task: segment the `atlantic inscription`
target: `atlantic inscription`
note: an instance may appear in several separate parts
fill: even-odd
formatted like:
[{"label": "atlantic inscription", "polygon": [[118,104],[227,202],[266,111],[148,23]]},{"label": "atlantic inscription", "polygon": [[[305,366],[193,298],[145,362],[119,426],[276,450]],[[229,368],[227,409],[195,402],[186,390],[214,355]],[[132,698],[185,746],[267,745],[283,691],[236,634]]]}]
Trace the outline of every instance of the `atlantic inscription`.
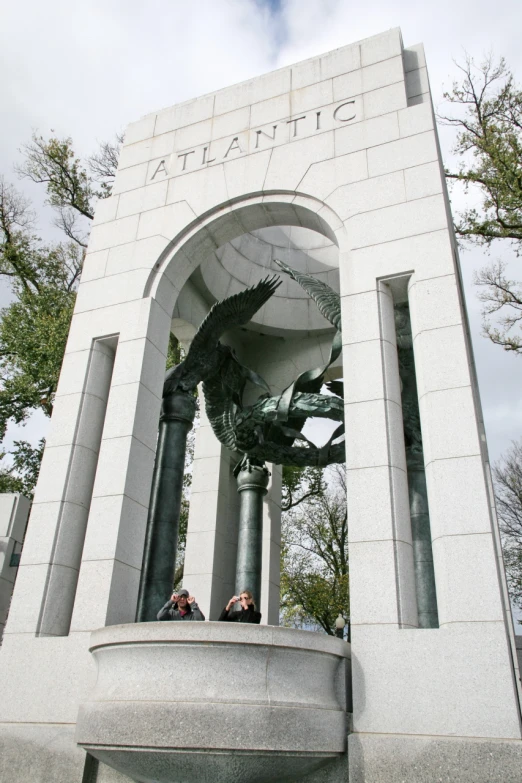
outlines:
[{"label": "atlantic inscription", "polygon": [[310,112],[271,123],[261,127],[244,130],[228,137],[210,141],[190,149],[177,150],[168,156],[151,162],[148,177],[149,182],[179,175],[211,165],[228,161],[245,154],[251,153],[334,129],[361,119],[362,109],[359,97],[316,109]]}]

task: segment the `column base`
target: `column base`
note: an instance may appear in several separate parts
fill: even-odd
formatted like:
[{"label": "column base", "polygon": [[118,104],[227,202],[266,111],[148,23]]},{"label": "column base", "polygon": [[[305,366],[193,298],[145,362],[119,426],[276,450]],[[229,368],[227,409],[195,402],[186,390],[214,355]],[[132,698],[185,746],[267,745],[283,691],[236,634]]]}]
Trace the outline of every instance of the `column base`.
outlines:
[{"label": "column base", "polygon": [[465,738],[445,738],[433,736],[414,737],[405,735],[361,734],[354,733],[348,737],[349,761],[349,783],[520,783],[522,766],[522,740],[477,739]]}]

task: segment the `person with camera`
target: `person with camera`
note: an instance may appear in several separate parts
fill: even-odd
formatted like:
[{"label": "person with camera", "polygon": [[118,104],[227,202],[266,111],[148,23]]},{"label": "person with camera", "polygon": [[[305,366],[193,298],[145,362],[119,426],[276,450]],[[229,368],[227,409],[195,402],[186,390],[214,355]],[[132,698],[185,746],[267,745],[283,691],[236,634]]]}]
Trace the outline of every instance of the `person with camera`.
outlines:
[{"label": "person with camera", "polygon": [[[260,624],[262,614],[256,610],[252,593],[248,590],[243,590],[239,596],[233,596],[229,601],[218,619],[220,621],[236,622],[243,623]],[[239,602],[241,607],[240,611],[231,611],[232,607]]]},{"label": "person with camera", "polygon": [[205,617],[199,608],[194,597],[190,595],[188,590],[184,588],[176,592],[174,592],[170,599],[157,614],[157,620],[164,621],[172,620],[173,621],[204,621]]}]

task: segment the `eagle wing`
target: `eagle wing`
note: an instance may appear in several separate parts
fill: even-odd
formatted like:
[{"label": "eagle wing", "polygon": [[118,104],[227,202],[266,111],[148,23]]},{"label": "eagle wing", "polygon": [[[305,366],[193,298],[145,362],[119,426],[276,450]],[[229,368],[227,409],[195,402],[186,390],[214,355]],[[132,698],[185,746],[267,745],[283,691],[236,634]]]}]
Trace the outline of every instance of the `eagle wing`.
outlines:
[{"label": "eagle wing", "polygon": [[185,361],[189,361],[192,357],[213,351],[223,333],[230,329],[247,324],[255,314],[271,297],[282,282],[278,276],[274,276],[265,278],[255,285],[214,304],[208,314],[202,322],[192,342]]},{"label": "eagle wing", "polygon": [[339,330],[341,329],[341,317],[340,296],[330,287],[326,284],[312,276],[304,274],[293,269],[284,262],[274,259],[276,264],[302,287],[314,301],[322,315]]}]

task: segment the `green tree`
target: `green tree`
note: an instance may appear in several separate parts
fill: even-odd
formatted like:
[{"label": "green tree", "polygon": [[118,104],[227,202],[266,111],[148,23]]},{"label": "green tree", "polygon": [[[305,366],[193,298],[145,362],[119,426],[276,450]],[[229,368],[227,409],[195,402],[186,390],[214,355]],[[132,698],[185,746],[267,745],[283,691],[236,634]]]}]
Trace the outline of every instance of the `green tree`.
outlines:
[{"label": "green tree", "polygon": [[283,514],[282,530],[281,583],[281,616],[284,624],[298,627],[307,626],[319,627],[330,635],[335,635],[335,621],[340,612],[345,618],[349,616],[349,580],[345,470],[342,465],[325,470],[316,485],[317,491],[309,495],[304,490],[302,501]]},{"label": "green tree", "polygon": [[[68,334],[88,235],[89,222],[93,217],[95,200],[109,195],[117,164],[117,144],[104,144],[84,165],[74,153],[71,139],[44,138],[35,134],[31,143],[23,148],[24,160],[17,170],[20,175],[45,185],[48,204],[56,210],[56,224],[66,233],[67,241],[53,244],[44,244],[36,233],[35,216],[29,202],[0,177],[0,276],[9,282],[14,301],[0,312],[0,440],[4,438],[8,422],[22,423],[38,408],[50,417]],[[21,440],[0,466],[0,485],[31,494],[35,483],[42,454],[41,444],[35,450]]]},{"label": "green tree", "polygon": [[325,490],[324,470],[316,467],[308,467],[302,468],[294,466],[283,466],[282,473],[282,501],[281,506],[282,512],[286,512],[312,497],[323,494]]},{"label": "green tree", "polygon": [[195,436],[196,430],[199,425],[199,416],[197,415],[195,421],[195,425],[189,433],[187,437],[187,446],[185,458],[185,469],[183,483],[183,492],[180,513],[178,536],[178,546],[176,558],[176,565],[173,588],[175,589],[181,586],[183,580],[187,530],[190,505],[190,496],[192,481],[192,469],[194,457]]},{"label": "green tree", "polygon": [[[448,181],[461,184],[473,205],[456,217],[455,230],[461,239],[484,247],[489,251],[496,240],[502,240],[510,245],[518,257],[522,251],[522,92],[504,59],[497,61],[490,55],[477,65],[471,56],[467,56],[463,64],[456,64],[463,76],[443,96],[452,109],[449,114],[439,115],[440,121],[455,128],[457,133],[454,151],[460,161],[456,170],[446,172]],[[485,266],[476,276],[476,283],[480,288],[479,298],[483,302],[484,334],[507,351],[522,352],[522,290],[519,283],[509,278],[504,261],[498,260]]]},{"label": "green tree", "polygon": [[4,437],[8,422],[22,423],[35,409],[40,409],[50,417],[75,298],[75,290],[81,269],[82,253],[73,243],[46,246],[34,235],[34,217],[27,201],[21,198],[11,186],[0,180],[0,275],[8,278],[16,300],[0,312],[0,438]]},{"label": "green tree", "polygon": [[117,168],[119,148],[123,140],[122,136],[117,135],[114,143],[107,142],[100,144],[97,152],[88,158],[85,163],[74,153],[72,138],[59,139],[53,136],[48,140],[37,134],[33,134],[32,142],[22,147],[23,161],[14,168],[20,177],[29,179],[36,183],[45,185],[47,196],[47,203],[57,212],[56,224],[66,235],[70,239],[84,248],[87,246],[88,232],[88,221],[93,220],[95,204],[98,199],[110,196]]},{"label": "green tree", "polygon": [[508,585],[512,602],[522,609],[522,439],[518,442],[514,442],[508,450],[494,467],[493,472],[498,513]]},{"label": "green tree", "polygon": [[[0,467],[0,493],[20,493],[32,498],[39,471],[45,442],[42,438],[37,447],[33,447],[26,441],[16,441],[11,452],[12,464],[8,467]],[[5,455],[0,454],[0,459]]]}]

